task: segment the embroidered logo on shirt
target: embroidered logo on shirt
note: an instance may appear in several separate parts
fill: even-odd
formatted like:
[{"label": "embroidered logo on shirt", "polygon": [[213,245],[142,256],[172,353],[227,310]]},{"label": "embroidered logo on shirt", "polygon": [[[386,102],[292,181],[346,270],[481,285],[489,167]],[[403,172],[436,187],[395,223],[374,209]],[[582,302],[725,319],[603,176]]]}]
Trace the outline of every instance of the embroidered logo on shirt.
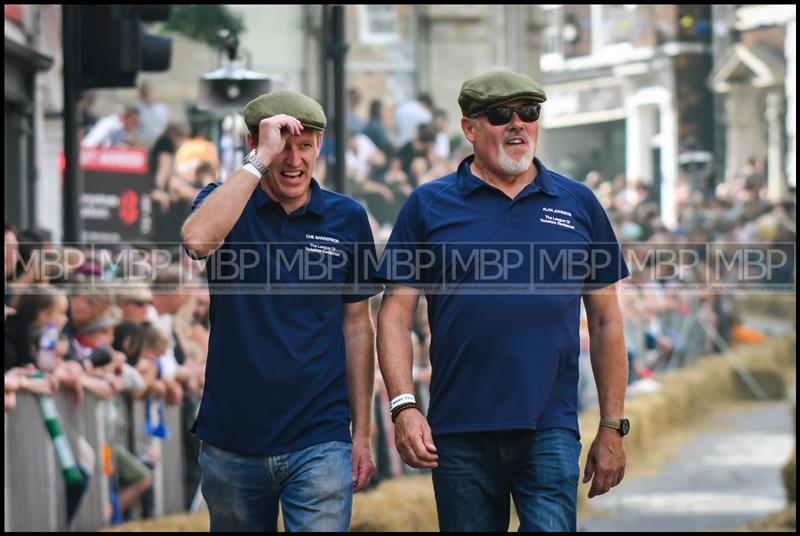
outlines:
[{"label": "embroidered logo on shirt", "polygon": [[547,207],[542,208],[543,213],[539,220],[543,223],[560,226],[573,230],[576,229],[571,220],[572,214],[565,210]]},{"label": "embroidered logo on shirt", "polygon": [[[304,247],[306,251],[311,251],[339,257],[341,254],[337,249],[337,248],[331,245],[323,244],[310,243]],[[323,241],[329,244],[339,244],[339,239],[332,237],[310,234],[306,234],[306,239],[309,240]]]}]

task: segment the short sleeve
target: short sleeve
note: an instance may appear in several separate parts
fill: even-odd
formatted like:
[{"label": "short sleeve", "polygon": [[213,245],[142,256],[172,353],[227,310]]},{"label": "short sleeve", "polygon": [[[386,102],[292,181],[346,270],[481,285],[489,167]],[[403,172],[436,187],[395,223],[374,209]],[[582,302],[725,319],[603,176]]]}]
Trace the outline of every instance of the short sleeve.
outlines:
[{"label": "short sleeve", "polygon": [[630,274],[620,246],[609,219],[604,209],[595,196],[591,193],[589,212],[592,221],[591,232],[590,257],[592,268],[585,282],[586,286],[590,288],[601,288],[616,282],[629,276]]},{"label": "short sleeve", "polygon": [[[192,214],[203,202],[219,185],[218,183],[210,183],[199,192],[192,204],[191,210]],[[184,249],[191,259],[199,260],[203,257],[196,256],[191,252],[184,246]]]},{"label": "short sleeve", "polygon": [[219,183],[210,183],[199,192],[192,204],[192,212],[194,212],[203,202],[219,185]]},{"label": "short sleeve", "polygon": [[416,189],[409,197],[401,209],[389,239],[384,250],[376,275],[377,280],[419,288],[427,281],[426,264],[420,262],[420,254],[425,248],[424,226],[421,219],[420,196]]},{"label": "short sleeve", "polygon": [[354,303],[368,298],[382,291],[384,286],[375,279],[375,273],[377,261],[377,254],[374,240],[368,217],[364,209],[360,208],[357,214],[357,232],[354,247],[355,254],[348,267],[347,280],[347,291],[343,296],[343,301],[347,303]]}]

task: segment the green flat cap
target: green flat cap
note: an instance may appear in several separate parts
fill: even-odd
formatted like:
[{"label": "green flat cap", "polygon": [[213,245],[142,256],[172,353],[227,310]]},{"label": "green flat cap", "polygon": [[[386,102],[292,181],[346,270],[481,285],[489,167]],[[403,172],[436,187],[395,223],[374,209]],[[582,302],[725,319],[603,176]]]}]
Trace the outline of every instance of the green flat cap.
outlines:
[{"label": "green flat cap", "polygon": [[546,101],[546,95],[540,84],[528,76],[510,71],[491,71],[466,81],[462,86],[458,99],[458,102],[464,116],[468,116],[474,113],[482,111],[491,106],[517,99],[525,98],[540,102]]},{"label": "green flat cap", "polygon": [[304,127],[323,131],[327,123],[326,117],[322,107],[317,101],[305,95],[296,92],[285,90],[280,90],[259,96],[248,103],[244,110],[244,119],[248,128],[257,130],[262,119],[280,114],[284,114],[294,117],[299,120]]}]

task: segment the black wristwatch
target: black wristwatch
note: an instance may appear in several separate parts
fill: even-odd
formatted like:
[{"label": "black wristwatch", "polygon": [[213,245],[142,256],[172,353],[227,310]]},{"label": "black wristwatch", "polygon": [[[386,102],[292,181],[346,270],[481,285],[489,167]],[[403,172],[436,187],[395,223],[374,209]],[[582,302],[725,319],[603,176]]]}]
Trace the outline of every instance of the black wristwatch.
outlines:
[{"label": "black wristwatch", "polygon": [[627,418],[617,419],[609,419],[601,418],[600,422],[600,426],[611,428],[615,429],[623,437],[629,433],[630,429],[630,422]]}]

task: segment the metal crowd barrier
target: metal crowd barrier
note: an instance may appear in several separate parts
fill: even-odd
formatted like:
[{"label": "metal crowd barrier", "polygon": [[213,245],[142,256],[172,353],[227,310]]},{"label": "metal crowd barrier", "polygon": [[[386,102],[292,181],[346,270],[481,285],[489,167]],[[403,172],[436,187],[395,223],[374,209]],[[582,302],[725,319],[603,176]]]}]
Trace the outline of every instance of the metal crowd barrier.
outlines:
[{"label": "metal crowd barrier", "polygon": [[[664,370],[680,368],[695,361],[698,357],[712,351],[710,344],[718,328],[708,323],[703,317],[703,309],[710,306],[702,299],[695,296],[678,295],[672,299],[676,299],[676,308],[647,318],[633,314],[625,316],[623,324],[627,350],[633,353],[635,362],[640,365],[645,363],[648,350],[646,342],[647,333],[651,331],[650,320],[654,317],[659,328],[653,335],[667,336],[674,345],[672,354],[663,366]],[[645,294],[641,299],[648,299]]]},{"label": "metal crowd barrier", "polygon": [[[122,444],[135,454],[143,452],[151,444],[161,457],[153,472],[154,516],[185,511],[183,443],[184,431],[182,426],[180,405],[165,407],[164,415],[169,435],[164,439],[150,437],[145,431],[145,401],[117,397],[104,401],[87,393],[80,405],[76,405],[69,393],[60,392],[54,397],[60,416],[61,424],[76,458],[81,459],[79,442],[83,441],[92,449],[89,486],[71,523],[67,523],[67,500],[64,479],[52,441],[45,426],[37,396],[26,392],[17,392],[17,408],[4,415],[4,530],[9,531],[66,531],[70,532],[93,531],[109,526],[110,493],[109,482],[103,470],[103,445],[108,439]],[[117,412],[116,425],[109,426],[107,418]],[[134,519],[141,515],[141,508],[132,508]]]}]

